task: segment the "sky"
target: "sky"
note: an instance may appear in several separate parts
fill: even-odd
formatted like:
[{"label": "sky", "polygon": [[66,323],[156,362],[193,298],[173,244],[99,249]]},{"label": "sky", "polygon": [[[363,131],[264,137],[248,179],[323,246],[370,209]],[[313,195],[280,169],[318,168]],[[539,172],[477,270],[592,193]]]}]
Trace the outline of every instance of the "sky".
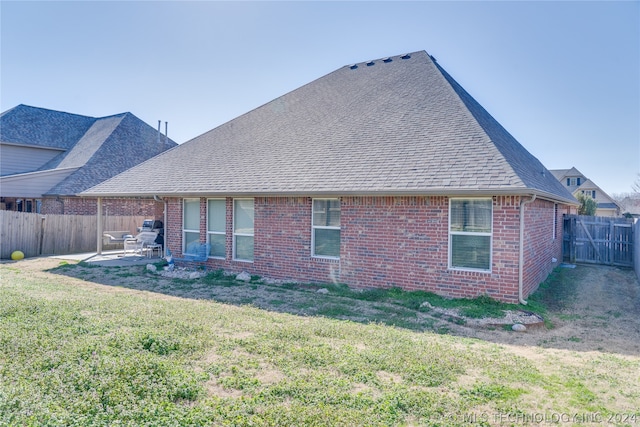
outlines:
[{"label": "sky", "polygon": [[168,121],[168,136],[180,144],[346,65],[424,49],[532,154],[550,170],[575,167],[609,194],[631,192],[640,171],[640,1],[358,1],[341,2],[199,1],[0,1],[0,108],[2,112],[21,104],[95,117],[130,112],[156,129],[160,119],[163,134]]}]

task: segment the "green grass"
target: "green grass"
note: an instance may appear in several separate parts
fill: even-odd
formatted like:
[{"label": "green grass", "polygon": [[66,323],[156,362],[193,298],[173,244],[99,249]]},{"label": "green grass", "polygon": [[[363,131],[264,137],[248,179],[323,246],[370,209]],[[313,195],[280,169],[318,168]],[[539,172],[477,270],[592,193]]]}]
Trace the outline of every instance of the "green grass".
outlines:
[{"label": "green grass", "polygon": [[[502,346],[481,341],[406,329],[402,324],[416,314],[423,298],[436,298],[430,295],[405,293],[396,290],[354,293],[372,305],[385,303],[386,314],[402,327],[358,323],[335,318],[354,310],[346,303],[322,306],[326,312],[304,317],[246,306],[190,299],[96,284],[58,274],[31,274],[0,264],[0,425],[17,426],[184,426],[309,426],[467,425],[470,415],[487,416],[490,425],[502,413],[533,413],[541,407],[550,412],[575,413],[598,410],[602,413],[620,413],[631,407],[640,407],[637,379],[640,360],[612,355],[564,355],[565,363],[560,365],[554,353],[547,362],[539,357],[525,358]],[[218,276],[224,291],[240,286]],[[494,303],[480,300],[481,312]],[[350,301],[346,288],[341,301]]]}]

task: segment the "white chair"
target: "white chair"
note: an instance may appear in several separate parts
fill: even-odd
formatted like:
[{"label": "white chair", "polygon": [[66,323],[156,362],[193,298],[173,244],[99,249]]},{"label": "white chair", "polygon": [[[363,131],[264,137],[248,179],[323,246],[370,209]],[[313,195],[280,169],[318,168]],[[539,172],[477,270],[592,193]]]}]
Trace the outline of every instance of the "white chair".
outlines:
[{"label": "white chair", "polygon": [[147,232],[142,232],[135,236],[135,238],[131,238],[125,239],[124,244],[124,254],[125,256],[129,250],[134,254],[138,253],[141,257],[144,250],[150,247],[154,249],[159,245],[155,243],[157,236],[156,232],[145,231]]}]

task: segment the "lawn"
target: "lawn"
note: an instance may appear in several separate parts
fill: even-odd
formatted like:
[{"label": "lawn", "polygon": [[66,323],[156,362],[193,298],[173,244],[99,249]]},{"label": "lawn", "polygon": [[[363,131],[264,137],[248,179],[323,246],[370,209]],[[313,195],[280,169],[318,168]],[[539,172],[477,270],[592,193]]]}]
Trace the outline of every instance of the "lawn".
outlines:
[{"label": "lawn", "polygon": [[[51,271],[22,270],[19,263],[0,264],[0,425],[19,426],[111,425],[150,426],[263,425],[267,426],[512,425],[536,425],[555,422],[566,425],[640,425],[640,389],[639,385],[640,357],[596,351],[580,352],[551,348],[506,345],[426,330],[362,321],[341,320],[338,312],[304,316],[247,305],[173,296],[165,293],[100,284]],[[226,280],[210,278],[197,286],[233,290]],[[317,293],[307,292],[310,302],[321,297]],[[271,299],[274,308],[285,304],[281,299]],[[398,304],[409,311],[411,304]],[[375,304],[361,299],[358,304]],[[109,273],[117,277],[118,269]]]}]

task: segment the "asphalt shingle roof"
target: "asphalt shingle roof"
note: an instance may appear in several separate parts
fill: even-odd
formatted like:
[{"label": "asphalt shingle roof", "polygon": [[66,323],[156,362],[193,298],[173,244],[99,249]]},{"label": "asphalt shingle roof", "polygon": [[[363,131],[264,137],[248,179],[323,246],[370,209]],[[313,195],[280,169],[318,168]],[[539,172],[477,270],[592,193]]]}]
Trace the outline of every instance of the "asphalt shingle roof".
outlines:
[{"label": "asphalt shingle roof", "polygon": [[158,143],[158,132],[129,112],[100,118],[90,117],[22,105],[0,114],[0,142],[15,144],[58,148],[66,150],[38,169],[41,172],[59,169],[80,168],[52,187],[45,195],[74,195],[94,186],[152,157],[177,145],[173,140],[162,137]]},{"label": "asphalt shingle roof", "polygon": [[[86,195],[281,195],[364,194],[531,194],[546,195],[555,199],[575,202],[570,193],[424,51],[345,66],[129,170],[87,191]],[[153,180],[142,178],[153,175]]]}]

